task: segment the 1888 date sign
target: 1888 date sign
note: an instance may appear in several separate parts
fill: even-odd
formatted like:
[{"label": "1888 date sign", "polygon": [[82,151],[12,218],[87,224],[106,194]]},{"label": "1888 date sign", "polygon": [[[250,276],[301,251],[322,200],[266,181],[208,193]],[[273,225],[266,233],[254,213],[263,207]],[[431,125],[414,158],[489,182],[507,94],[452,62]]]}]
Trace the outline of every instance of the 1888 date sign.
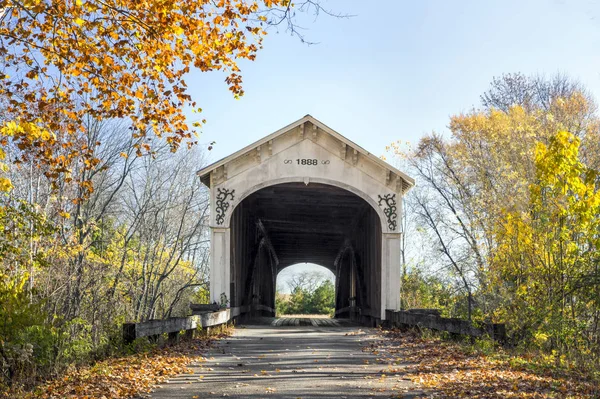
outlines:
[{"label": "1888 date sign", "polygon": [[331,162],[328,160],[321,160],[313,158],[298,158],[294,159],[288,159],[284,160],[284,164],[294,164],[304,166],[316,166],[320,164],[325,165],[329,164]]}]

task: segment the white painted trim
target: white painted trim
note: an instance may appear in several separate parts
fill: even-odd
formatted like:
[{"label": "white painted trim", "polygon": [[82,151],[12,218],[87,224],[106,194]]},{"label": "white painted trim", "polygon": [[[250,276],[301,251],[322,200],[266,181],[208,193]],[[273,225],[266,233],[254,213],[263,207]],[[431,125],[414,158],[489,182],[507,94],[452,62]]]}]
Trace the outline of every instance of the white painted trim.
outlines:
[{"label": "white painted trim", "polygon": [[210,265],[210,286],[209,290],[211,303],[214,302],[220,303],[220,297],[221,293],[225,293],[228,299],[230,299],[230,267],[231,262],[230,257],[230,228],[211,228],[211,242]]},{"label": "white painted trim", "polygon": [[219,167],[253,150],[257,147],[261,146],[271,141],[275,138],[301,125],[306,122],[309,122],[328,133],[334,137],[350,146],[377,164],[401,177],[411,187],[415,185],[415,180],[403,172],[392,166],[378,157],[372,154],[336,131],[327,126],[310,115],[307,115],[302,118],[251,144],[232,154],[203,168],[196,172],[201,178]]},{"label": "white painted trim", "polygon": [[381,320],[386,320],[386,309],[400,310],[400,288],[401,290],[400,271],[401,267],[400,260],[400,247],[401,233],[382,233],[381,250],[381,315]]}]

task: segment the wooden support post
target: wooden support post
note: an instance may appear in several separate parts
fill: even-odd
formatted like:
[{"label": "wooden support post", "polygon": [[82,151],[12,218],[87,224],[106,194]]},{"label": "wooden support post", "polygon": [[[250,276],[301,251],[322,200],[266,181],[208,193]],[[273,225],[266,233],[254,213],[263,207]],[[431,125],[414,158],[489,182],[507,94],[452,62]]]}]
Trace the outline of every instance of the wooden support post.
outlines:
[{"label": "wooden support post", "polygon": [[170,344],[174,344],[178,342],[179,333],[178,331],[176,332],[172,332],[168,333],[168,341]]},{"label": "wooden support post", "polygon": [[153,334],[155,335],[150,335],[148,336],[148,340],[152,343],[158,343],[160,336],[160,334]]},{"label": "wooden support post", "polygon": [[136,334],[135,323],[124,323],[123,326],[123,339],[125,343],[125,344],[129,344],[133,342],[136,338]]}]

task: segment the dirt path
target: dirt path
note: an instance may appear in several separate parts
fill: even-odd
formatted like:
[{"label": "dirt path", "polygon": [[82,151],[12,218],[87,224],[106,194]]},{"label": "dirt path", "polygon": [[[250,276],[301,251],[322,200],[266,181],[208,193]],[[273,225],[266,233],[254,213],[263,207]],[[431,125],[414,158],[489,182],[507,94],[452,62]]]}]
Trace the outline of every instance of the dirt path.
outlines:
[{"label": "dirt path", "polygon": [[345,326],[261,326],[238,327],[232,337],[220,341],[207,356],[191,366],[193,373],[179,376],[170,380],[152,394],[152,399],[196,399],[224,397],[241,398],[356,398],[389,397],[410,398],[420,393],[411,382],[403,378],[401,374],[390,373],[391,366],[381,360],[370,350],[362,350],[381,338],[375,334],[375,330]]}]

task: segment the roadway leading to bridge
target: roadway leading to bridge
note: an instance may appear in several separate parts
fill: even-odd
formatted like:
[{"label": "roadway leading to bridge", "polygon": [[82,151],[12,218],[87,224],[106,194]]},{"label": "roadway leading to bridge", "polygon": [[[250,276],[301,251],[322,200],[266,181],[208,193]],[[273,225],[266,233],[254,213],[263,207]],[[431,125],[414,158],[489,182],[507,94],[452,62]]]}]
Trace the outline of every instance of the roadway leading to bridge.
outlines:
[{"label": "roadway leading to bridge", "polygon": [[369,349],[370,345],[382,339],[374,329],[351,326],[293,325],[275,326],[262,324],[237,327],[232,337],[219,341],[203,361],[192,364],[193,374],[182,375],[171,379],[151,395],[153,399],[254,398],[388,398],[392,397],[409,398],[422,394],[411,382],[403,378],[401,373],[394,374],[389,372],[387,363],[383,362]]}]

